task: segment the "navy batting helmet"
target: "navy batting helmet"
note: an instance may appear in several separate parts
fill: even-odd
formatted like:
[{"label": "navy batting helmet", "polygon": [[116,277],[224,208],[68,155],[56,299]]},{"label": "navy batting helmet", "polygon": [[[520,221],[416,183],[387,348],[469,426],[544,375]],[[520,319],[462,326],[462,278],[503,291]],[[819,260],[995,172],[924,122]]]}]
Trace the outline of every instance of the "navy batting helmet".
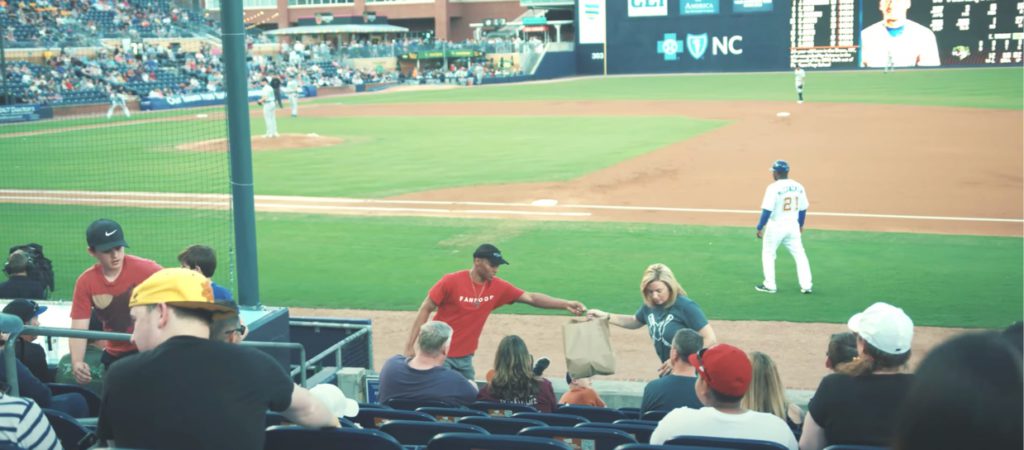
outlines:
[{"label": "navy batting helmet", "polygon": [[784,160],[776,160],[772,166],[771,170],[774,172],[788,173],[790,169],[789,164]]}]

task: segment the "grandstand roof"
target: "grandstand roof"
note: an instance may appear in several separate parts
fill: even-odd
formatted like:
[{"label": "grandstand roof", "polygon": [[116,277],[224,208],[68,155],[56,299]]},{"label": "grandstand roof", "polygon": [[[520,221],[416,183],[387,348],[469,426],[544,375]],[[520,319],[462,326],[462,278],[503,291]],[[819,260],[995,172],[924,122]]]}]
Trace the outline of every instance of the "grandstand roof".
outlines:
[{"label": "grandstand roof", "polygon": [[338,24],[336,25],[320,25],[298,26],[269,31],[265,34],[274,35],[291,35],[314,34],[333,34],[356,33],[404,33],[409,31],[408,28],[395,25],[385,24]]}]

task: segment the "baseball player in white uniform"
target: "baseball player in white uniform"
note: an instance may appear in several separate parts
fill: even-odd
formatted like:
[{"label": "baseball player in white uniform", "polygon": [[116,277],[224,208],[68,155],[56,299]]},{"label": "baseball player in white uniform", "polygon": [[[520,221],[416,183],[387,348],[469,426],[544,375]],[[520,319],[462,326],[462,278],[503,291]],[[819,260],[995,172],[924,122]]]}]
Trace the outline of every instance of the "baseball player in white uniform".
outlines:
[{"label": "baseball player in white uniform", "polygon": [[767,293],[776,293],[775,264],[777,250],[780,244],[785,246],[795,260],[798,279],[802,293],[809,295],[812,291],[812,277],[809,262],[802,243],[801,236],[809,203],[804,187],[799,183],[788,178],[789,166],[785,160],[777,160],[771,169],[775,181],[767,187],[762,203],[762,214],[757,227],[757,238],[763,239],[762,254],[762,263],[764,275],[763,283],[755,286],[755,290]]},{"label": "baseball player in white uniform", "polygon": [[264,138],[274,138],[279,137],[277,130],[276,114],[277,104],[276,105],[274,90],[267,79],[261,79],[261,95],[257,103],[262,104],[266,130]]},{"label": "baseball player in white uniform", "polygon": [[291,117],[297,117],[298,111],[298,100],[301,89],[298,80],[298,75],[292,75],[287,83],[286,88],[287,97],[288,97],[291,108]]},{"label": "baseball player in white uniform", "polygon": [[906,14],[911,4],[911,0],[879,0],[879,8],[884,16],[882,20],[862,30],[861,35],[861,64],[865,67],[884,68],[888,71],[893,67],[940,66],[940,60],[937,42],[934,31],[907,18]]},{"label": "baseball player in white uniform", "polygon": [[803,101],[803,96],[804,82],[806,75],[805,71],[798,63],[794,71],[795,83],[795,88],[798,95],[798,99],[797,103],[802,105]]},{"label": "baseball player in white uniform", "polygon": [[130,111],[126,104],[125,94],[116,88],[111,87],[109,96],[111,105],[107,113],[107,118],[111,119],[113,114],[117,108],[121,108],[126,116],[130,118]]}]

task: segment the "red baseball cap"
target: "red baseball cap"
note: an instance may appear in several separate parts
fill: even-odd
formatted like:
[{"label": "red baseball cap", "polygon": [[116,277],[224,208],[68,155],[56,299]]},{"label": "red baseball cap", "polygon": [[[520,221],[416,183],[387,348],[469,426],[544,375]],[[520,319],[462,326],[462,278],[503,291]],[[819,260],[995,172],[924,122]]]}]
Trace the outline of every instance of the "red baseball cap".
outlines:
[{"label": "red baseball cap", "polygon": [[742,397],[746,392],[752,379],[752,366],[746,353],[739,348],[726,344],[718,344],[690,355],[688,361],[695,368],[702,379],[717,393],[735,397]]}]

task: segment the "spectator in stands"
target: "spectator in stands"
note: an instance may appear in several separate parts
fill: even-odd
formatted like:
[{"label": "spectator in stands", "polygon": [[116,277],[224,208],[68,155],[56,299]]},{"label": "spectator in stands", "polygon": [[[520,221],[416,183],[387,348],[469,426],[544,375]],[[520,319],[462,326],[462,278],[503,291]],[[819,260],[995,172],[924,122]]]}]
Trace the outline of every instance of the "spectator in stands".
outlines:
[{"label": "spectator in stands", "polygon": [[[46,353],[42,346],[34,342],[38,337],[37,335],[21,333],[14,345],[16,356],[32,373],[35,377],[44,382],[50,382],[54,381],[47,364]],[[3,313],[19,317],[25,325],[38,327],[40,324],[38,316],[46,311],[47,307],[39,305],[34,301],[23,299],[16,299],[7,304],[3,309]]]},{"label": "spectator in stands", "polygon": [[838,444],[888,446],[894,434],[896,413],[911,385],[914,376],[902,372],[910,358],[913,333],[913,322],[902,309],[879,301],[848,320],[848,326],[857,336],[858,359],[844,367],[843,372],[829,375],[822,380],[808,406],[800,442],[802,450],[820,450],[827,446]]},{"label": "spectator in stands", "polygon": [[217,261],[215,252],[211,247],[203,245],[191,245],[178,254],[177,258],[182,267],[197,271],[206,277],[211,280],[211,284],[215,300],[233,300],[231,292],[227,289],[215,283],[212,279],[217,267]]},{"label": "spectator in stands", "polygon": [[703,406],[694,389],[697,380],[695,369],[689,362],[689,356],[703,349],[703,337],[695,331],[688,329],[680,329],[675,333],[672,343],[669,360],[672,370],[667,374],[647,384],[644,390],[641,407],[641,412],[658,410],[667,411],[677,408],[684,407],[698,409]]},{"label": "spectator in stands", "polygon": [[775,363],[768,355],[761,352],[751,352],[749,356],[751,361],[752,369],[752,376],[751,383],[746,394],[743,398],[741,406],[750,410],[768,413],[783,419],[798,438],[803,418],[800,407],[787,401],[785,389]]},{"label": "spectator in stands", "polygon": [[672,339],[679,329],[691,329],[698,332],[703,338],[704,347],[708,347],[716,343],[716,337],[713,329],[697,303],[687,297],[686,291],[682,288],[670,268],[663,264],[651,264],[645,271],[641,281],[640,288],[643,302],[634,315],[611,314],[598,310],[591,310],[587,316],[599,318],[608,318],[611,324],[628,329],[637,329],[646,325],[653,342],[655,350],[662,364],[658,371],[661,376],[672,370],[669,359]]},{"label": "spectator in stands", "polygon": [[380,383],[379,397],[382,404],[394,398],[419,401],[438,401],[453,405],[467,405],[476,400],[478,393],[476,385],[457,372],[446,367],[444,363],[451,346],[453,331],[448,324],[438,321],[429,321],[421,326],[415,349],[415,355],[411,358],[401,355],[396,355],[386,361],[380,372]]},{"label": "spectator in stands", "polygon": [[265,413],[268,409],[281,412],[290,422],[309,427],[339,427],[339,419],[307,390],[294,384],[285,369],[268,355],[256,349],[209,340],[210,324],[216,314],[234,314],[230,306],[214,300],[209,280],[197,272],[182,268],[162,269],[135,288],[129,305],[134,323],[132,338],[142,352],[111,366],[107,373],[97,434],[111,445],[121,447],[161,449],[189,449],[263,448]]},{"label": "spectator in stands", "polygon": [[697,395],[706,407],[700,409],[678,408],[668,413],[660,422],[650,438],[650,444],[660,445],[673,438],[681,435],[760,440],[778,443],[791,450],[797,450],[798,446],[795,437],[783,420],[771,414],[749,410],[742,406],[741,401],[747,391],[752,375],[750,360],[742,350],[727,344],[717,344],[689,356],[689,363],[697,369],[698,379],[695,386]]},{"label": "spectator in stands", "polygon": [[43,284],[36,280],[29,278],[28,273],[32,266],[33,262],[31,257],[28,253],[18,250],[9,255],[8,259],[4,266],[4,272],[8,275],[8,280],[0,284],[0,298],[7,299],[45,299],[45,292]]},{"label": "spectator in stands", "polygon": [[[106,344],[106,340],[98,339],[88,339],[88,343],[86,349],[84,359],[89,366],[90,370],[90,382],[82,387],[92,391],[98,395],[102,393],[103,377],[106,369],[102,363],[102,357]],[[56,383],[73,384],[77,382],[73,372],[70,353],[63,356],[60,360],[57,367],[55,378]],[[94,312],[89,321],[88,331],[103,331],[102,323],[98,318]]]},{"label": "spectator in stands", "polygon": [[831,335],[826,355],[825,367],[835,372],[841,371],[844,365],[850,363],[856,358],[858,353],[855,334],[851,332],[844,332],[842,333],[836,333]]},{"label": "spectator in stands", "polygon": [[14,448],[30,450],[49,450],[62,448],[58,439],[49,422],[38,405],[30,399],[11,396],[6,394],[7,386],[3,384],[0,394],[0,448]]},{"label": "spectator in stands", "polygon": [[[53,395],[48,386],[41,381],[19,360],[15,359],[16,368],[15,368],[19,389],[19,396],[31,399],[42,408],[49,408],[61,411],[78,418],[89,416],[89,410],[85,399],[80,393],[72,393]],[[0,350],[0,373],[6,373],[6,361],[3,357],[3,350]],[[1,348],[4,340],[0,340]]]},{"label": "spectator in stands", "polygon": [[[122,227],[114,220],[100,219],[90,224],[86,231],[88,252],[98,262],[86,270],[76,279],[71,310],[72,328],[81,330],[88,329],[90,318],[94,310],[106,331],[117,332],[132,332],[132,325],[128,305],[133,288],[162,268],[152,260],[129,255],[125,251],[127,244]],[[78,384],[88,384],[91,380],[90,364],[85,361],[86,339],[71,339],[69,343],[73,372]],[[119,359],[137,352],[135,344],[123,341],[108,341],[100,362],[107,368]]]},{"label": "spectator in stands", "polygon": [[[235,313],[222,317],[218,316],[212,320],[210,328],[210,334],[209,339],[234,344],[242,342],[247,335],[248,331],[247,327],[241,322],[238,305],[234,301],[228,300],[223,300],[222,303],[233,309]],[[215,293],[215,299],[217,300]]]},{"label": "spectator in stands", "polygon": [[[489,315],[495,308],[516,302],[524,303],[535,307],[549,309],[564,309],[579,316],[587,310],[581,302],[556,298],[538,292],[526,292],[496,276],[499,266],[507,263],[499,249],[490,244],[482,244],[474,251],[472,269],[447,274],[433,286],[419,308],[406,345],[405,354],[411,355],[421,326],[428,320],[431,313],[437,311],[433,319],[448,323],[454,329],[452,347],[445,361],[446,366],[461,373],[469,380],[476,378],[472,359],[478,344],[480,334]],[[474,304],[473,308],[463,307],[467,303]]]},{"label": "spectator in stands", "polygon": [[549,380],[534,375],[532,359],[524,341],[518,336],[510,335],[503,338],[498,347],[495,357],[495,375],[493,380],[480,391],[478,398],[482,400],[497,401],[529,405],[543,412],[552,412],[556,406],[553,388]]},{"label": "spectator in stands", "polygon": [[569,390],[563,394],[559,401],[560,404],[566,404],[601,407],[606,407],[606,403],[602,400],[600,396],[591,386],[591,380],[589,377],[583,378],[574,378],[567,371],[566,376],[566,380]]},{"label": "spectator in stands", "polygon": [[1024,389],[1022,385],[1022,366],[1019,352],[996,332],[963,334],[948,341],[931,350],[915,372],[915,379],[897,418],[893,450],[966,449],[1011,450],[1024,448]]}]

